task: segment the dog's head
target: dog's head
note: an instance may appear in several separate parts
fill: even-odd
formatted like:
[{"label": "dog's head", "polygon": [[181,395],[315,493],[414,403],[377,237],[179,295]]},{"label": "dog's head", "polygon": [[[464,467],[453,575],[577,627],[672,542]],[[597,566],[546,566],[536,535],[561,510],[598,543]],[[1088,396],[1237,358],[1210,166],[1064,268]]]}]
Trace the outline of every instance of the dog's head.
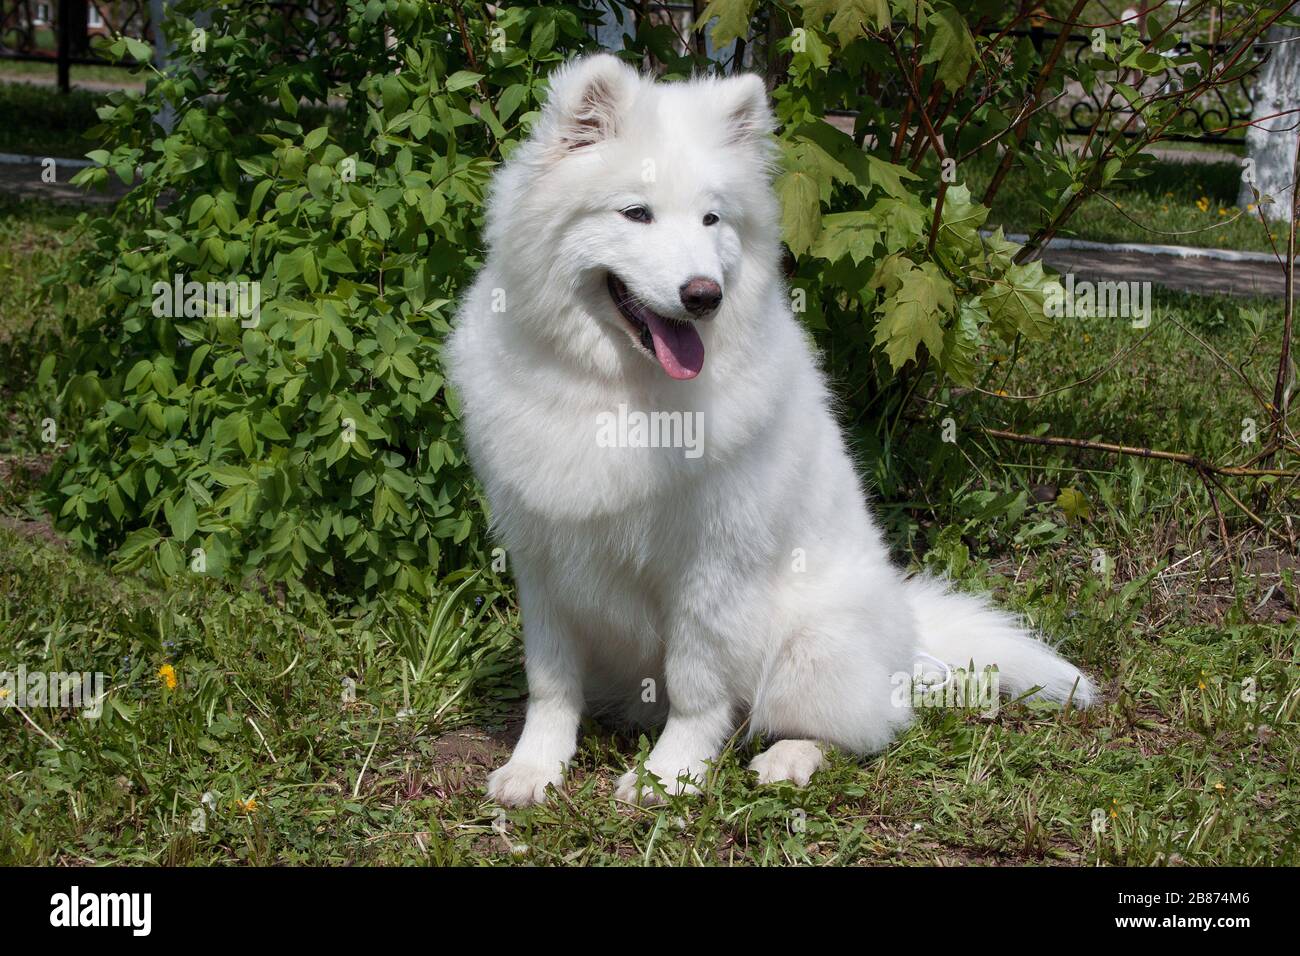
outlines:
[{"label": "dog's head", "polygon": [[657,84],[609,54],[574,60],[551,77],[549,100],[528,141],[511,157],[495,183],[488,226],[493,266],[509,279],[514,294],[528,299],[522,314],[562,347],[608,366],[638,352],[673,379],[692,379],[700,373],[714,324],[739,324],[737,288],[741,274],[762,282],[778,262],[777,206],[770,187],[772,117],[761,78],[752,75]]}]

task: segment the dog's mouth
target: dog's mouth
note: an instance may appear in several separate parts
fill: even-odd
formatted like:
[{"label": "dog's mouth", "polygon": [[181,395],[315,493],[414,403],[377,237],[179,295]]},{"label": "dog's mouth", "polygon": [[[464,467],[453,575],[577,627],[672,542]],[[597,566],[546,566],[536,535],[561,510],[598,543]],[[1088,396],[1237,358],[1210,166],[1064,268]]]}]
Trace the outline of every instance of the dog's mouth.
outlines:
[{"label": "dog's mouth", "polygon": [[700,373],[704,359],[704,348],[698,331],[693,322],[684,322],[659,315],[637,301],[623,281],[610,272],[607,276],[607,286],[611,297],[618,310],[630,327],[635,339],[644,350],[655,358],[669,376],[678,380],[692,379]]}]

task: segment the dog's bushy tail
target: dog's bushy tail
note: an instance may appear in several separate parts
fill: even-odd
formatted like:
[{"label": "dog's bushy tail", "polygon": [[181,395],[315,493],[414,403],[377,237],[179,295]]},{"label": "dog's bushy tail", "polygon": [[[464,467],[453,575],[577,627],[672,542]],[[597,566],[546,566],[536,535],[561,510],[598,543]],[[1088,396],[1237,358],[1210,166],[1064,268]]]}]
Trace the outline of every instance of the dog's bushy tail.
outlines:
[{"label": "dog's bushy tail", "polygon": [[1029,633],[1013,615],[990,606],[985,599],[952,590],[945,581],[919,574],[909,579],[905,585],[917,626],[921,651],[954,668],[967,668],[973,660],[976,674],[989,665],[997,666],[1000,689],[1014,698],[1037,686],[1042,689],[1035,695],[1059,702],[1071,701],[1075,707],[1088,707],[1097,701],[1098,691],[1088,677],[1049,646]]}]

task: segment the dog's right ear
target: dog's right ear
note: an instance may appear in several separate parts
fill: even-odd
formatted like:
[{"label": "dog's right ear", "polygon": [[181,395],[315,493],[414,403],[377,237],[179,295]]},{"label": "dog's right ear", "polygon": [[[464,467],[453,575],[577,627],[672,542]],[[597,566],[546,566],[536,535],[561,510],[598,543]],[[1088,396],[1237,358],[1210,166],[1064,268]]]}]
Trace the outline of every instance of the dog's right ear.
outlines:
[{"label": "dog's right ear", "polygon": [[619,130],[620,120],[635,93],[640,77],[636,71],[613,55],[604,53],[572,60],[550,76],[550,94],[543,113],[543,134],[548,142],[565,151],[580,150],[616,136]]}]

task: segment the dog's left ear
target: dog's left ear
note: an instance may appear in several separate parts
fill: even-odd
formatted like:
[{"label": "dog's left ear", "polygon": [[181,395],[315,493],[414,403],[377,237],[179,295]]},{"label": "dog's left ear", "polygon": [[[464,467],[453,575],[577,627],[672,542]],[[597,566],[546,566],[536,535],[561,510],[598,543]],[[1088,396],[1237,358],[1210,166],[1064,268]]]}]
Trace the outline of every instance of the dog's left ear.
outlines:
[{"label": "dog's left ear", "polygon": [[728,142],[739,144],[763,142],[775,128],[775,120],[769,104],[767,90],[761,77],[755,74],[742,74],[722,80],[724,117],[727,133]]}]

